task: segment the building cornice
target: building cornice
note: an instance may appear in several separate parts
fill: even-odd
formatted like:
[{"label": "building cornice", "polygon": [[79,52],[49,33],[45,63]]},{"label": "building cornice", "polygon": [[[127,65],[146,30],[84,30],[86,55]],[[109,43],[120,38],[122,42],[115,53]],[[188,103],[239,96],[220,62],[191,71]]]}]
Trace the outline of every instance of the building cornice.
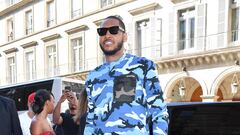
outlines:
[{"label": "building cornice", "polygon": [[47,36],[43,38],[40,39],[43,40],[45,42],[46,42],[56,39],[60,37],[60,34],[55,34]]},{"label": "building cornice", "polygon": [[[209,69],[210,64],[211,65],[214,64],[216,65],[220,63],[224,63],[231,62],[233,66],[234,64],[235,66],[235,62],[240,60],[240,46],[232,46],[234,47],[230,47],[221,49],[212,50],[199,53],[186,54],[175,56],[177,55],[170,57],[165,57],[158,60],[155,60],[155,62],[158,68],[158,73],[160,74],[166,70],[173,69],[180,71],[185,70],[187,70],[193,67],[198,67],[202,65],[207,65]],[[72,78],[73,79],[77,79],[85,81],[86,78],[89,72],[90,71],[84,71],[80,72],[76,72],[71,74],[64,75],[64,77]]]},{"label": "building cornice", "polygon": [[88,29],[88,26],[86,25],[83,25],[76,27],[66,30],[65,32],[70,35],[71,34],[76,33],[80,31],[84,31]]},{"label": "building cornice", "polygon": [[189,0],[171,0],[171,2],[175,4],[187,1]]},{"label": "building cornice", "polygon": [[15,46],[14,48],[11,48],[2,52],[6,53],[4,54],[9,54],[15,52],[19,51],[18,50]]},{"label": "building cornice", "polygon": [[235,61],[240,59],[240,47],[238,46],[232,46],[234,47],[229,47],[221,49],[211,50],[200,53],[185,54],[171,57],[163,58],[160,59],[155,61],[156,64],[160,71],[171,69],[178,69],[194,67],[201,65],[206,65],[211,66],[209,65],[215,64],[231,62],[234,64]]},{"label": "building cornice", "polygon": [[33,1],[34,0],[23,0],[19,1],[19,2],[12,5],[8,7],[1,11],[0,12],[0,16],[3,16],[12,12],[20,8]]},{"label": "building cornice", "polygon": [[73,79],[77,79],[80,80],[85,81],[89,72],[90,71],[84,71],[80,72],[77,72],[69,74],[67,74],[60,77],[65,77]]},{"label": "building cornice", "polygon": [[145,12],[151,11],[157,8],[158,7],[159,7],[161,6],[157,3],[152,3],[147,5],[134,9],[128,11],[130,14],[134,16]]},{"label": "building cornice", "polygon": [[122,3],[115,4],[112,6],[110,6],[106,8],[104,8],[97,10],[94,11],[86,14],[82,16],[76,18],[62,23],[60,24],[54,25],[56,26],[49,27],[43,30],[35,32],[24,37],[18,38],[20,39],[15,39],[11,41],[0,45],[0,47],[2,47],[16,42],[30,37],[44,32],[54,29],[67,24],[71,23],[75,21],[80,20],[84,18],[89,17],[89,16],[98,14],[102,12],[104,12],[108,10],[113,9],[132,2],[136,1],[138,0],[128,0],[121,2]]},{"label": "building cornice", "polygon": [[97,20],[93,21],[93,22],[96,26],[100,26],[101,22],[105,19],[101,19]]},{"label": "building cornice", "polygon": [[37,44],[37,42],[35,41],[31,41],[33,42],[29,42],[25,44],[21,45],[24,49],[30,47],[38,45]]}]

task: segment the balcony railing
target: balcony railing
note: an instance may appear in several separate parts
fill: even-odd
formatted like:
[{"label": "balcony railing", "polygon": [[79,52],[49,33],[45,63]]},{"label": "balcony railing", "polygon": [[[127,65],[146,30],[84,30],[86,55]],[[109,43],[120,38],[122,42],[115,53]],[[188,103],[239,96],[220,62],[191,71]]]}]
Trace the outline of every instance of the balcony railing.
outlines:
[{"label": "balcony railing", "polygon": [[81,11],[83,10],[80,9],[72,11],[72,17],[73,19],[82,15],[82,12]]},{"label": "balcony railing", "polygon": [[[230,31],[232,32],[227,32],[214,34],[203,37],[195,37],[194,39],[184,40],[189,43],[193,43],[194,41],[194,46],[189,46],[189,48],[184,48],[182,51],[178,46],[182,43],[178,41],[168,42],[164,42],[162,41],[157,44],[154,44],[136,49],[133,45],[129,45],[129,49],[126,50],[127,52],[132,54],[146,57],[156,61],[163,59],[178,57],[183,54],[185,55],[189,54],[194,55],[195,53],[199,54],[203,53],[204,54],[212,50],[218,50],[222,49],[226,50],[229,48],[230,51],[233,46],[239,45],[240,44],[236,44],[239,38],[237,38],[238,36],[238,31]],[[73,63],[67,63],[59,65],[58,65],[54,68],[54,72],[52,69],[50,74],[46,74],[47,69],[41,68],[43,69],[37,68],[36,70],[36,74],[35,78],[38,79],[48,76],[56,76],[74,73],[75,72],[79,72],[91,70],[102,63],[104,63],[102,62],[97,61],[99,60],[98,56],[95,55],[88,59],[84,59],[84,65],[82,65],[82,69],[77,71],[74,71],[72,67]],[[20,72],[17,74],[18,78],[27,78],[25,74],[18,69],[16,70]],[[0,76],[0,82],[3,83],[8,81],[5,81],[10,79],[4,75],[2,76]],[[233,41],[233,42],[227,38],[233,38],[231,37],[235,37]],[[230,37],[228,33],[232,34]],[[24,80],[17,80],[20,81],[26,81]],[[37,60],[36,63],[40,63]]]},{"label": "balcony railing", "polygon": [[231,34],[232,40],[233,41],[238,41],[239,37],[239,33],[238,35],[239,30],[233,30]]},{"label": "balcony railing", "polygon": [[47,27],[49,27],[53,26],[55,21],[53,20],[47,20]]},{"label": "balcony railing", "polygon": [[12,41],[14,39],[13,36],[13,32],[9,32],[11,33],[8,35],[8,41]]},{"label": "balcony railing", "polygon": [[113,0],[101,0],[100,7],[102,8],[113,5],[114,4]]},{"label": "balcony railing", "polygon": [[26,30],[26,35],[28,35],[32,33],[33,32],[32,29],[33,31],[32,27],[28,27],[30,28],[26,28],[25,32]]}]

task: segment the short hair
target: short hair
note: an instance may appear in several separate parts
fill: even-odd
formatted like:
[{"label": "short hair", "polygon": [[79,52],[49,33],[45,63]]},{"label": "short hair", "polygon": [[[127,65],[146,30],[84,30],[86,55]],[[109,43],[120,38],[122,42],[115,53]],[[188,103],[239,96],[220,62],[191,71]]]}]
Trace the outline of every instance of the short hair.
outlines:
[{"label": "short hair", "polygon": [[103,20],[110,19],[115,19],[119,21],[119,23],[120,27],[121,27],[125,30],[123,31],[127,31],[125,29],[125,25],[121,16],[117,15],[112,15],[107,17]]}]

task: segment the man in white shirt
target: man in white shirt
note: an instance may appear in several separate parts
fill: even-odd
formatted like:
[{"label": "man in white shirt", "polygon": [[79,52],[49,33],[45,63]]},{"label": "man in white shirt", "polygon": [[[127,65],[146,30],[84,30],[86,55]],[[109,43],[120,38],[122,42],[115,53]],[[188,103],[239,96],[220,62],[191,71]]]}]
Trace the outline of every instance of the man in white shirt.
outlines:
[{"label": "man in white shirt", "polygon": [[19,115],[19,118],[21,127],[23,134],[24,135],[31,135],[30,132],[29,128],[30,128],[31,123],[32,119],[34,116],[34,112],[32,110],[31,104],[34,102],[35,92],[31,93],[28,97],[28,111],[25,112]]}]

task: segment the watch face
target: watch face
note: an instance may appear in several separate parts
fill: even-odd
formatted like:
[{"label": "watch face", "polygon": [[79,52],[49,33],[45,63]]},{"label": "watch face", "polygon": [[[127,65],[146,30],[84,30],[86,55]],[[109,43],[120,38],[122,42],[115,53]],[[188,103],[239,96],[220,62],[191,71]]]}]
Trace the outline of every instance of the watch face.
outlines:
[{"label": "watch face", "polygon": [[113,96],[114,101],[117,102],[124,102],[129,103],[133,101],[134,101],[135,97],[136,83],[136,79],[137,79],[135,75],[133,74],[126,74],[128,75],[123,75],[119,76],[114,79]]}]

